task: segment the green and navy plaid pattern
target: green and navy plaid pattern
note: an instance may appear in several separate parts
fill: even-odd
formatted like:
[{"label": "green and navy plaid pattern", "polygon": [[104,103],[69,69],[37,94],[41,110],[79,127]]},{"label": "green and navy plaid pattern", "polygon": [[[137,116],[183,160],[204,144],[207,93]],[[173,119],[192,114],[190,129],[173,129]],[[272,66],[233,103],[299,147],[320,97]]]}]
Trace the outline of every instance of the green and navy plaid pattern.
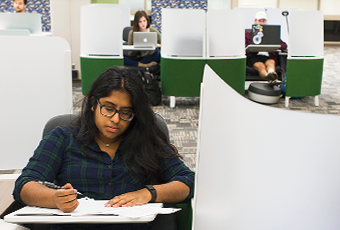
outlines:
[{"label": "green and navy plaid pattern", "polygon": [[[21,189],[24,184],[30,181],[46,181],[53,182],[60,186],[70,183],[73,187],[86,196],[96,199],[107,200],[124,193],[138,190],[143,188],[146,183],[146,179],[142,176],[135,174],[129,170],[119,156],[125,153],[123,148],[119,147],[114,159],[100,149],[95,141],[85,149],[86,153],[82,152],[76,141],[76,138],[69,128],[65,127],[57,127],[46,136],[41,142],[16,182],[13,194],[15,200],[22,203],[19,194]],[[165,183],[173,181],[181,181],[190,187],[191,192],[186,201],[193,197],[194,178],[194,174],[179,158],[170,158],[162,160],[162,178]]]}]

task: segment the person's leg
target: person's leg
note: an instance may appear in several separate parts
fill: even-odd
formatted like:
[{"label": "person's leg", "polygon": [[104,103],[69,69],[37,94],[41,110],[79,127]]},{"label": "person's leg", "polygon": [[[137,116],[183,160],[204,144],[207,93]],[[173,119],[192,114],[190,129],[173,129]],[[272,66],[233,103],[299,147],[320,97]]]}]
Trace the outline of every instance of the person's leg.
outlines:
[{"label": "person's leg", "polygon": [[275,71],[275,61],[272,59],[263,56],[258,57],[262,59],[261,62],[256,62],[253,64],[253,68],[259,72],[259,75],[262,79],[267,80],[274,80],[278,79],[278,76],[276,72]]},{"label": "person's leg", "polygon": [[138,61],[133,60],[130,58],[126,56],[124,56],[124,65],[133,66],[138,66]]},{"label": "person's leg", "polygon": [[[271,84],[278,84],[280,83],[276,81],[278,78],[278,76],[276,72],[275,71],[275,61],[269,57],[268,56],[258,55],[247,56],[247,65],[252,64],[252,66],[259,74],[259,75],[262,79],[270,81]],[[249,61],[248,59],[249,57]]]},{"label": "person's leg", "polygon": [[257,55],[256,53],[252,53],[247,55],[247,66],[251,67],[256,70],[261,78],[265,80],[269,80],[272,78],[268,78],[267,75],[268,73],[266,68],[265,63],[268,59],[268,57],[263,55]]},{"label": "person's leg", "polygon": [[272,59],[268,59],[264,64],[268,73],[269,69],[273,69],[271,70],[275,71],[275,61]]},{"label": "person's leg", "polygon": [[158,50],[157,49],[154,53],[144,58],[140,61],[141,63],[146,64],[153,62],[155,62],[159,63],[160,61],[160,51]]},{"label": "person's leg", "polygon": [[143,67],[149,67],[159,64],[155,61],[160,61],[160,56],[159,51],[157,52],[155,52],[151,55],[141,59],[135,58],[134,58],[135,60],[132,59],[132,58],[125,56],[124,57],[124,65],[134,66]]},{"label": "person's leg", "polygon": [[273,59],[269,59],[267,60],[266,60],[264,64],[266,67],[267,74],[267,78],[271,79],[272,80],[277,80],[278,78],[278,76],[276,72],[275,71],[275,61]]},{"label": "person's leg", "polygon": [[265,80],[269,80],[267,79],[266,78],[267,74],[267,70],[265,64],[261,62],[255,62],[252,67],[259,73],[259,76]]},{"label": "person's leg", "polygon": [[144,64],[140,62],[138,62],[138,66],[141,67],[150,67],[154,66],[158,64],[157,62],[152,61],[152,62],[145,64]]},{"label": "person's leg", "polygon": [[138,64],[138,66],[146,67],[150,67],[156,65],[160,62],[160,51],[158,50],[157,49],[154,53],[148,56],[143,58]]}]

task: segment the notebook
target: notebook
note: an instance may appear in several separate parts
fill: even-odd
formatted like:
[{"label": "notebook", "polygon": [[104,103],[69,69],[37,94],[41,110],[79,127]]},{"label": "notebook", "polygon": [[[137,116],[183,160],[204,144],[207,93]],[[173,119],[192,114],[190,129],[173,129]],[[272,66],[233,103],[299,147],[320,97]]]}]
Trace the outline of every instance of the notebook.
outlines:
[{"label": "notebook", "polygon": [[134,32],[133,35],[134,47],[137,48],[156,48],[157,44],[157,33],[155,32]]},{"label": "notebook", "polygon": [[252,25],[252,44],[255,45],[280,45],[280,25]]}]

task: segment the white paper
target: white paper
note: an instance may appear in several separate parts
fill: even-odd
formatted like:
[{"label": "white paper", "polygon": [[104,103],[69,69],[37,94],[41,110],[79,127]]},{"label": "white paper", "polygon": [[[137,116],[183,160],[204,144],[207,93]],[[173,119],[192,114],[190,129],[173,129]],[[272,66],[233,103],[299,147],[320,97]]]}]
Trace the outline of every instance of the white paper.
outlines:
[{"label": "white paper", "polygon": [[181,209],[171,208],[162,208],[163,204],[161,203],[152,203],[138,206],[128,207],[105,207],[105,204],[109,201],[105,200],[81,199],[79,199],[79,205],[76,210],[70,213],[65,213],[58,209],[53,209],[36,207],[32,207],[28,206],[18,211],[17,211],[16,215],[50,215],[71,216],[75,217],[79,216],[92,215],[117,215],[122,217],[133,218],[138,218],[152,215],[161,214],[170,214],[178,211]]}]

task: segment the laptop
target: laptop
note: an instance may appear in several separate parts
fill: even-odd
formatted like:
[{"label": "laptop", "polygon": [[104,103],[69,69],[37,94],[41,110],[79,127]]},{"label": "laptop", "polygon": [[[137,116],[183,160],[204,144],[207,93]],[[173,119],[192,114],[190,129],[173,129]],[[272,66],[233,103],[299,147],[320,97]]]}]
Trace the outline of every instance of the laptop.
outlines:
[{"label": "laptop", "polygon": [[137,48],[156,48],[157,46],[157,33],[155,32],[134,32],[133,35],[134,47]]},{"label": "laptop", "polygon": [[252,44],[255,45],[280,45],[280,25],[252,25]]}]

